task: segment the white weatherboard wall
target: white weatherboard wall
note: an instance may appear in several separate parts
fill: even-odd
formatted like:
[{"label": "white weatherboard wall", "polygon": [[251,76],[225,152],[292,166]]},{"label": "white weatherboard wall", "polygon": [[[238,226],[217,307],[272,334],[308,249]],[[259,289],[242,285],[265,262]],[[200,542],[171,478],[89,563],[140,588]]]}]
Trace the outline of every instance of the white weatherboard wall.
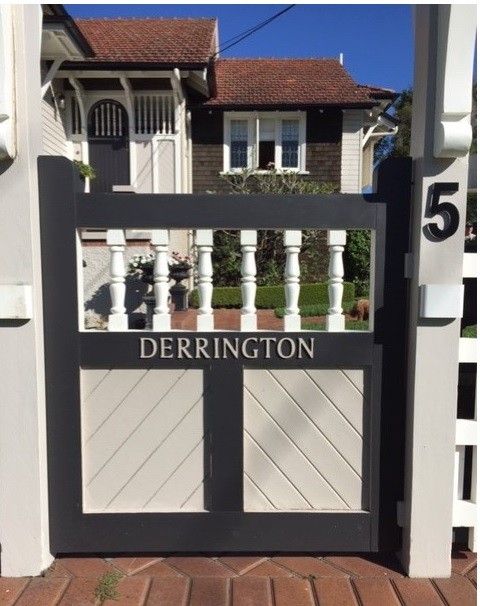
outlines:
[{"label": "white weatherboard wall", "polygon": [[81,371],[82,401],[82,434],[84,513],[184,511],[204,511],[204,474],[203,375],[202,370],[151,370],[99,369]]},{"label": "white weatherboard wall", "polygon": [[67,143],[66,139],[65,126],[62,113],[57,108],[52,98],[52,92],[49,88],[45,97],[42,101],[42,128],[43,148],[42,153],[45,155],[55,155],[68,157]]},{"label": "white weatherboard wall", "polygon": [[22,576],[37,575],[51,564],[52,558],[49,553],[46,454],[45,402],[39,220],[38,213],[38,187],[37,158],[42,152],[40,73],[41,5],[12,4],[15,35],[15,67],[17,138],[18,156],[11,162],[0,162],[0,284],[28,284],[33,286],[33,318],[27,322],[0,320],[0,520],[1,570],[2,576]]},{"label": "white weatherboard wall", "polygon": [[343,113],[343,127],[342,144],[341,167],[341,193],[360,193],[362,186],[362,164],[363,154],[362,149],[363,127],[363,110],[345,110]]},{"label": "white weatherboard wall", "polygon": [[246,369],[244,373],[244,408],[245,426],[244,435],[245,463],[244,486],[246,511],[306,510],[357,510],[368,509],[368,503],[362,502],[362,494],[368,494],[368,481],[362,463],[368,438],[364,434],[364,389],[365,371],[361,369],[266,370]]}]

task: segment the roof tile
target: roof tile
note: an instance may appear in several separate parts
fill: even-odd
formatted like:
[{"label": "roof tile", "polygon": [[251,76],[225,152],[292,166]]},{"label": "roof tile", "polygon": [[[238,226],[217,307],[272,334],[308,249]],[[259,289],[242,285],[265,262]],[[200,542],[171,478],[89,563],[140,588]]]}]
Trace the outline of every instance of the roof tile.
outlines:
[{"label": "roof tile", "polygon": [[271,106],[332,105],[371,106],[373,102],[368,90],[358,86],[337,59],[224,59],[216,61],[215,70],[217,85],[217,94],[215,98],[208,101],[207,105],[218,106]]},{"label": "roof tile", "polygon": [[95,52],[95,57],[87,61],[94,63],[115,62],[138,63],[181,64],[206,64],[215,51],[216,34],[216,19],[156,19],[76,19],[75,22]]}]

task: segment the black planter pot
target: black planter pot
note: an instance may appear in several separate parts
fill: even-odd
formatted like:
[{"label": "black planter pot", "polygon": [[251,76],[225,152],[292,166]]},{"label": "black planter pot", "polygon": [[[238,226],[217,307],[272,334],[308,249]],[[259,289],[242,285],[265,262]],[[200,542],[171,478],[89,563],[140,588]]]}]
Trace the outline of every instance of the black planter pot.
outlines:
[{"label": "black planter pot", "polygon": [[188,308],[188,295],[189,291],[187,287],[180,283],[184,280],[188,279],[190,275],[191,266],[185,266],[179,267],[171,266],[169,276],[176,283],[170,289],[170,293],[172,298],[172,302],[175,307],[175,311],[186,311]]}]

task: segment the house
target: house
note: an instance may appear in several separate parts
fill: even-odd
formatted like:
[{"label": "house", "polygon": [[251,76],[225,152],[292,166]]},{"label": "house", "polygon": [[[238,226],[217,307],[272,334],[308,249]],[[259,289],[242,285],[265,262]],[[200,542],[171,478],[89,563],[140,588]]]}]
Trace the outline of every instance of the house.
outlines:
[{"label": "house", "polygon": [[[44,18],[45,38],[43,49],[43,152],[48,155],[61,155],[94,167],[97,177],[85,180],[87,192],[134,191],[138,193],[199,193],[228,191],[229,185],[223,177],[241,171],[274,169],[298,172],[303,178],[332,184],[344,193],[356,193],[371,185],[374,146],[379,137],[395,133],[395,123],[384,112],[396,97],[394,91],[357,85],[338,59],[221,59],[218,55],[218,28],[216,19],[71,19],[59,5],[46,5]],[[102,315],[108,315],[109,298],[104,284],[109,281],[105,270],[108,254],[103,233],[83,232],[86,305]],[[60,36],[51,29],[67,23],[84,54],[72,51],[60,57],[55,46]],[[126,233],[131,255],[149,253],[148,233]],[[171,232],[171,249],[186,253],[192,247],[189,233]],[[133,311],[141,300],[133,293],[128,308]]]},{"label": "house", "polygon": [[306,179],[335,184],[343,193],[356,193],[371,184],[373,148],[377,137],[395,133],[395,124],[383,113],[396,96],[393,91],[357,85],[338,59],[218,59],[213,64],[215,90],[210,98],[192,106],[193,179],[194,191],[202,192],[206,189],[218,189],[218,175],[243,170],[266,170],[270,165],[281,171],[297,171]]},{"label": "house", "polygon": [[[357,192],[371,183],[371,150],[378,137],[394,133],[394,123],[383,113],[395,97],[394,91],[357,85],[337,59],[219,59],[217,21],[212,19],[80,19],[73,22],[76,30],[92,49],[84,58],[70,56],[60,66],[56,63],[57,71],[49,77],[50,90],[44,89],[44,149],[46,154],[60,154],[93,166],[99,175],[89,185],[92,192],[109,191],[116,185],[132,186],[138,193],[200,193],[218,186],[220,174],[245,169],[265,169],[270,162],[278,169],[298,171],[307,178],[335,183],[343,192]],[[52,17],[47,14],[45,23],[50,24]],[[45,60],[52,60],[53,56],[45,54]]]}]

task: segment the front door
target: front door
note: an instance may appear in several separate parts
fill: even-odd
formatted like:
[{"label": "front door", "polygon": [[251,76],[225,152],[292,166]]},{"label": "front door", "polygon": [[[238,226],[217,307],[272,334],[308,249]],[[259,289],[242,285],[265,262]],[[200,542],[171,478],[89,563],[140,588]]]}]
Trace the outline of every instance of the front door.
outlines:
[{"label": "front door", "polygon": [[97,193],[107,193],[112,192],[112,185],[130,185],[128,118],[126,110],[120,103],[110,100],[103,100],[93,106],[89,114],[88,125],[89,162],[96,172],[96,178],[90,181],[90,191]]}]

